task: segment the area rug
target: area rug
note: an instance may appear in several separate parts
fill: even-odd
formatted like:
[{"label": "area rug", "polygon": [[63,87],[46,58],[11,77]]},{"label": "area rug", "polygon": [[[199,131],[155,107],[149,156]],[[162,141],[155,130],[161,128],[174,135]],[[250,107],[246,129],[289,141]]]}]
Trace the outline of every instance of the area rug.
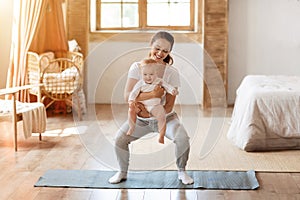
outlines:
[{"label": "area rug", "polygon": [[197,171],[195,170],[187,172],[194,180],[194,184],[188,185],[183,185],[179,179],[178,181],[177,171],[173,170],[149,171],[135,171],[128,173],[127,180],[117,184],[109,184],[108,179],[116,173],[113,171],[87,170],[69,170],[58,169],[54,170],[48,170],[37,182],[34,186],[37,187],[57,187],[80,188],[91,188],[106,189],[110,188],[121,189],[202,189],[220,189],[243,190],[250,190],[257,189],[259,185],[253,170],[247,171]]}]

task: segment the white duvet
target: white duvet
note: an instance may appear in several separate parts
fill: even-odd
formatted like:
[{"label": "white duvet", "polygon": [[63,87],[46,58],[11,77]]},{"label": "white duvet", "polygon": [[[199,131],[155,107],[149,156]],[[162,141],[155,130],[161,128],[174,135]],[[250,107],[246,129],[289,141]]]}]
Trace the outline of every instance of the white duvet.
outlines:
[{"label": "white duvet", "polygon": [[250,75],[244,78],[237,91],[237,95],[231,121],[230,127],[227,136],[236,146],[247,151],[282,149],[293,149],[300,148],[300,77],[292,76],[276,76]]}]

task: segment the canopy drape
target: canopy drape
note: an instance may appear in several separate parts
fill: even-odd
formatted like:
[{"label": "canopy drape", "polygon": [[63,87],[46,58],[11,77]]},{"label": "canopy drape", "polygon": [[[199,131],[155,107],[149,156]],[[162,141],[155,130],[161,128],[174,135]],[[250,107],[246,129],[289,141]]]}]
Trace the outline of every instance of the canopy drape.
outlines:
[{"label": "canopy drape", "polygon": [[[68,50],[67,42],[64,24],[64,20],[61,5],[63,0],[15,0],[14,2],[13,32],[10,57],[10,65],[8,71],[6,87],[13,87],[25,85],[27,82],[27,75],[26,56],[28,51],[44,52],[46,50]],[[27,94],[21,92],[17,98],[18,100],[27,101]]]},{"label": "canopy drape", "polygon": [[29,50],[38,53],[43,53],[47,51],[51,51],[55,52],[60,51],[68,51],[68,43],[66,35],[64,19],[62,8],[62,0],[48,0],[45,12],[39,23],[39,25],[32,42],[30,46]]}]

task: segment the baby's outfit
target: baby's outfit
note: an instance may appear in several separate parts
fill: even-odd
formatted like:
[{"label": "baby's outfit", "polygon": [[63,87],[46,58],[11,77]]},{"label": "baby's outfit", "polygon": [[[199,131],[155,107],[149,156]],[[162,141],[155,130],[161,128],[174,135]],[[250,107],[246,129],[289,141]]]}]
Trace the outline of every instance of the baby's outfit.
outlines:
[{"label": "baby's outfit", "polygon": [[[155,87],[159,84],[169,93],[172,94],[175,89],[174,87],[164,81],[160,78],[156,78],[151,84],[145,83],[144,80],[141,80],[136,83],[132,91],[129,96],[129,101],[134,101],[141,91],[142,92],[149,92],[153,91]],[[153,98],[149,99],[141,101],[139,102],[143,103],[148,112],[151,112],[154,106],[161,104],[161,98]]]}]

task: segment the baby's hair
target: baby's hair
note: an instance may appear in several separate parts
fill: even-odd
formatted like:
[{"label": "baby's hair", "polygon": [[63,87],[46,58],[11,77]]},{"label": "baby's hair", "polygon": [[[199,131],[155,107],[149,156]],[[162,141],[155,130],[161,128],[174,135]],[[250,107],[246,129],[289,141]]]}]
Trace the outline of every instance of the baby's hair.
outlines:
[{"label": "baby's hair", "polygon": [[147,65],[150,64],[155,64],[159,63],[155,60],[151,58],[146,58],[141,61],[141,66]]},{"label": "baby's hair", "polygon": [[[148,65],[153,64],[157,64],[159,63],[155,60],[151,58],[147,58],[143,59],[140,63],[140,69],[143,70],[143,68],[147,66]],[[155,66],[151,66],[151,68],[155,70],[156,71],[157,71],[157,67]]]}]

